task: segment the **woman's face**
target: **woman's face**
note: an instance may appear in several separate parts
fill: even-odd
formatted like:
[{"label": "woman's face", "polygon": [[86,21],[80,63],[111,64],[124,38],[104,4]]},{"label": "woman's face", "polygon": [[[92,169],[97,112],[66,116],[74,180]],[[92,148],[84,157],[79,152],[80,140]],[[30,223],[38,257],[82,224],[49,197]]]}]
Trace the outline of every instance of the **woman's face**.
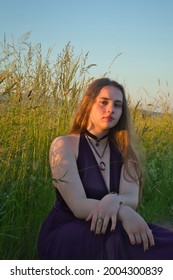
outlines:
[{"label": "woman's face", "polygon": [[120,89],[113,86],[106,86],[101,89],[101,90],[97,97],[95,102],[92,108],[90,113],[89,120],[87,128],[90,132],[100,137],[109,131],[109,129],[115,126],[118,122],[121,116],[122,112],[123,99],[123,95]]}]

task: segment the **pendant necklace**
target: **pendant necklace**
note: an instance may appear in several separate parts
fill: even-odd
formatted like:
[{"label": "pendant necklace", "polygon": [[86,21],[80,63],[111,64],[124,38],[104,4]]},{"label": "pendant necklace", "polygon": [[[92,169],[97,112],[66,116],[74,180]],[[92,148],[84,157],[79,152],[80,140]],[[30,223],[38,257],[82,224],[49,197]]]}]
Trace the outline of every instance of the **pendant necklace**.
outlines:
[{"label": "pendant necklace", "polygon": [[105,138],[109,135],[109,133],[100,138],[99,138],[93,134],[91,133],[87,130],[86,129],[85,134],[86,134],[90,137],[96,141],[96,146],[98,147],[101,140]]},{"label": "pendant necklace", "polygon": [[89,142],[100,159],[101,160],[99,164],[99,168],[101,172],[102,170],[102,172],[106,170],[106,165],[104,161],[102,159],[106,150],[108,143],[109,138],[108,140],[107,138],[106,144],[102,153],[102,155],[100,155],[91,141],[88,136],[88,133],[86,136]]}]

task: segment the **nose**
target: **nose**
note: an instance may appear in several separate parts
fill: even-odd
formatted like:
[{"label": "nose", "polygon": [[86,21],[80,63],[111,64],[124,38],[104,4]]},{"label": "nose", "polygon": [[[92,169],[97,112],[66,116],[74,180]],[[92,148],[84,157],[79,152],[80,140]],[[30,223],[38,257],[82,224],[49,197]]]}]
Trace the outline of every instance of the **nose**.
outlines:
[{"label": "nose", "polygon": [[114,104],[112,103],[111,102],[108,106],[108,112],[110,113],[114,113]]}]

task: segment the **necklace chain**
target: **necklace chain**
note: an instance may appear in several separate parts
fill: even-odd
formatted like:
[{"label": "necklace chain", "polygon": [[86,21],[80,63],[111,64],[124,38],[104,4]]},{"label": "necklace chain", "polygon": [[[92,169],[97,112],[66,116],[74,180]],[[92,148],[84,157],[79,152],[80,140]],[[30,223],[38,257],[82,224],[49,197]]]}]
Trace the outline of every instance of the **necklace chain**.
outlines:
[{"label": "necklace chain", "polygon": [[86,136],[89,142],[98,156],[101,160],[100,164],[99,165],[100,172],[101,170],[102,172],[106,170],[106,165],[104,161],[102,161],[102,159],[106,150],[108,143],[109,138],[108,140],[107,138],[106,144],[102,153],[102,155],[100,155],[89,138],[87,134]]},{"label": "necklace chain", "polygon": [[103,157],[108,144],[108,140],[107,138],[106,144],[102,153],[102,155],[100,155],[91,141],[88,136],[87,134],[87,138],[89,142],[95,151],[96,153],[99,157],[101,160]]}]

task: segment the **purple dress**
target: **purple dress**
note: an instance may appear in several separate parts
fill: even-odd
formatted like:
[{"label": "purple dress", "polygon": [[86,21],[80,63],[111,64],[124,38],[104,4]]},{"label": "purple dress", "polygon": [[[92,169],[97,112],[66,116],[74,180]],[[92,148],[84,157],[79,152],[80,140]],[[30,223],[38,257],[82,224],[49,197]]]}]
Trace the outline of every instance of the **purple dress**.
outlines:
[{"label": "purple dress", "polygon": [[[150,259],[158,259],[173,260],[173,231],[151,224],[149,226],[153,233],[155,240],[155,246],[144,252],[142,244],[138,245],[131,245],[128,236],[122,226],[121,222],[118,222],[114,232],[110,232],[110,225],[105,234],[95,235],[95,233],[90,231],[90,222],[76,218],[70,210],[57,190],[57,199],[55,205],[45,220],[41,228],[38,239],[38,254],[40,259],[79,260],[96,260],[101,259],[116,260],[123,260],[137,259],[141,260]],[[79,172],[87,197],[101,200],[108,192],[108,190],[95,158],[89,145],[85,137],[81,135],[80,139],[77,163]],[[118,151],[113,142],[110,142],[110,149],[111,153],[110,158],[110,192],[114,191],[119,192],[119,187],[120,173],[122,165],[122,159],[121,155]]]}]

